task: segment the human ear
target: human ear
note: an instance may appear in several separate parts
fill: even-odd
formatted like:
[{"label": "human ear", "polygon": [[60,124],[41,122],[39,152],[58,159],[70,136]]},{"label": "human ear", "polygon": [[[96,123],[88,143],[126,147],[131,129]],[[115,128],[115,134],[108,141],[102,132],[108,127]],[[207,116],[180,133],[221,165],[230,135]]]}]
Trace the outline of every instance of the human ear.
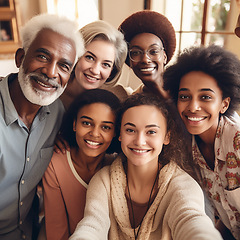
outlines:
[{"label": "human ear", "polygon": [[76,132],[76,120],[74,120],[73,125],[73,131]]},{"label": "human ear", "polygon": [[121,143],[122,138],[121,140],[121,134],[118,138],[118,139]]},{"label": "human ear", "polygon": [[166,145],[168,145],[170,142],[170,130],[165,136],[163,144]]},{"label": "human ear", "polygon": [[24,58],[25,54],[25,52],[23,48],[19,48],[19,50],[18,48],[15,54],[15,63],[18,68],[20,67]]},{"label": "human ear", "polygon": [[228,97],[222,100],[222,105],[220,111],[221,114],[224,114],[227,110],[229,108],[230,102],[231,101],[230,97]]},{"label": "human ear", "polygon": [[163,62],[165,66],[167,62],[167,56],[165,52],[165,50],[163,56]]}]

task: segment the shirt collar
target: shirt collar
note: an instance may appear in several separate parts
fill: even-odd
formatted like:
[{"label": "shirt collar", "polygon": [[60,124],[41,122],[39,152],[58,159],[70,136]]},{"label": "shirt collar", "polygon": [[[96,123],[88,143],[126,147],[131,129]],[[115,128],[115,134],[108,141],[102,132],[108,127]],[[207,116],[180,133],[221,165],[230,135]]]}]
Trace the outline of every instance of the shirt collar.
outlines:
[{"label": "shirt collar", "polygon": [[[13,81],[17,76],[16,72],[15,74],[10,74],[4,78],[1,78],[0,81],[0,92],[2,96],[3,116],[7,126],[20,119],[14,105],[10,96],[9,87],[9,82]],[[43,120],[45,118],[46,114],[50,114],[50,110],[48,106],[42,106],[38,112],[39,120]]]},{"label": "shirt collar", "polygon": [[215,158],[217,158],[217,159],[222,161],[226,161],[225,155],[223,149],[224,151],[224,147],[225,148],[223,144],[224,144],[222,140],[223,132],[224,121],[223,116],[221,116],[219,122],[216,133],[215,140],[214,148],[215,154]]},{"label": "shirt collar", "polygon": [[[222,161],[226,161],[223,150],[224,148],[223,144],[221,140],[222,138],[224,121],[223,116],[221,116],[219,122],[216,132],[216,135],[214,144],[215,160],[217,157],[217,159]],[[194,161],[200,165],[200,166],[205,167],[207,166],[206,162],[199,149],[194,135],[192,135],[192,149],[194,160]]]}]

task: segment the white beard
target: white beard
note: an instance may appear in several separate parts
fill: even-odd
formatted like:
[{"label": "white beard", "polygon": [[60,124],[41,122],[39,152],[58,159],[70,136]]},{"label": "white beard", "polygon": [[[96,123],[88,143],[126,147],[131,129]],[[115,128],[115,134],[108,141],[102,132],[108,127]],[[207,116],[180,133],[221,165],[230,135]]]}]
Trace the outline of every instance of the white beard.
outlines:
[{"label": "white beard", "polygon": [[[49,105],[55,101],[63,92],[67,86],[67,83],[63,88],[61,85],[50,79],[46,80],[42,74],[36,73],[31,73],[25,74],[22,65],[21,65],[19,69],[18,78],[19,83],[22,91],[27,100],[34,104],[41,106],[44,106]],[[46,81],[56,87],[56,88],[55,92],[51,93],[42,91],[33,87],[31,83],[31,77],[36,77],[37,79],[41,79],[41,81],[46,82]]]}]

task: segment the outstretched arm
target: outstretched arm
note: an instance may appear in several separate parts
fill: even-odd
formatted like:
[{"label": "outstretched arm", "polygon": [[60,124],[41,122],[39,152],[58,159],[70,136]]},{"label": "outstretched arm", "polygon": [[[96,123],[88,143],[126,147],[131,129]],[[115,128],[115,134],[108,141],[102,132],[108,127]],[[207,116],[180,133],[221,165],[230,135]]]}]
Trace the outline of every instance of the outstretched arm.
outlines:
[{"label": "outstretched arm", "polygon": [[168,189],[172,189],[168,193],[171,200],[169,204],[168,209],[166,213],[168,216],[168,223],[172,233],[173,239],[177,239],[186,240],[190,239],[209,240],[218,240],[222,239],[221,235],[214,226],[214,225],[210,218],[205,214],[204,205],[204,198],[203,193],[200,187],[194,179],[184,173],[183,175],[180,175],[173,179]]},{"label": "outstretched arm", "polygon": [[87,191],[85,211],[84,212],[84,217],[78,224],[73,235],[68,240],[108,240],[108,233],[110,226],[109,208],[110,206],[110,186],[109,171],[109,167],[105,167],[95,174],[91,180]]}]

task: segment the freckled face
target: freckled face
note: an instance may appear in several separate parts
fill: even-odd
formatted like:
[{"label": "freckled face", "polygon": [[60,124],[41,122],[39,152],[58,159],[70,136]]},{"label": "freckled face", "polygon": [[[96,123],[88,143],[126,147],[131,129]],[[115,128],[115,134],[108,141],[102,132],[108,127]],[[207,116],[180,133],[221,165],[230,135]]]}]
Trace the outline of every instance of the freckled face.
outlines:
[{"label": "freckled face", "polygon": [[76,66],[75,71],[75,77],[81,88],[85,90],[89,89],[93,89],[101,87],[106,81],[109,77],[112,71],[115,60],[115,48],[113,44],[109,42],[102,40],[95,40],[86,46],[86,51],[84,55],[80,58]]},{"label": "freckled face", "polygon": [[77,120],[73,123],[73,128],[76,133],[76,140],[79,147],[79,151],[84,155],[88,157],[95,157],[105,153],[110,144],[115,133],[115,115],[111,108],[107,105],[102,103],[95,103],[88,105],[84,106],[78,113]]},{"label": "freckled face", "polygon": [[229,98],[223,99],[222,92],[217,83],[215,79],[209,75],[202,72],[197,71],[193,71],[183,76],[180,82],[179,91],[178,103],[177,104],[179,113],[185,124],[188,131],[192,134],[201,136],[203,134],[210,136],[215,135],[219,120],[219,114],[222,113],[223,114],[227,109],[229,105]]},{"label": "freckled face", "polygon": [[158,157],[161,152],[163,144],[169,144],[169,139],[167,133],[167,125],[165,117],[162,115],[161,111],[154,106],[143,105],[130,108],[124,113],[122,118],[120,135],[119,140],[121,141],[121,145],[123,152],[128,159],[128,163],[137,166],[141,166],[153,162],[158,161]]}]

